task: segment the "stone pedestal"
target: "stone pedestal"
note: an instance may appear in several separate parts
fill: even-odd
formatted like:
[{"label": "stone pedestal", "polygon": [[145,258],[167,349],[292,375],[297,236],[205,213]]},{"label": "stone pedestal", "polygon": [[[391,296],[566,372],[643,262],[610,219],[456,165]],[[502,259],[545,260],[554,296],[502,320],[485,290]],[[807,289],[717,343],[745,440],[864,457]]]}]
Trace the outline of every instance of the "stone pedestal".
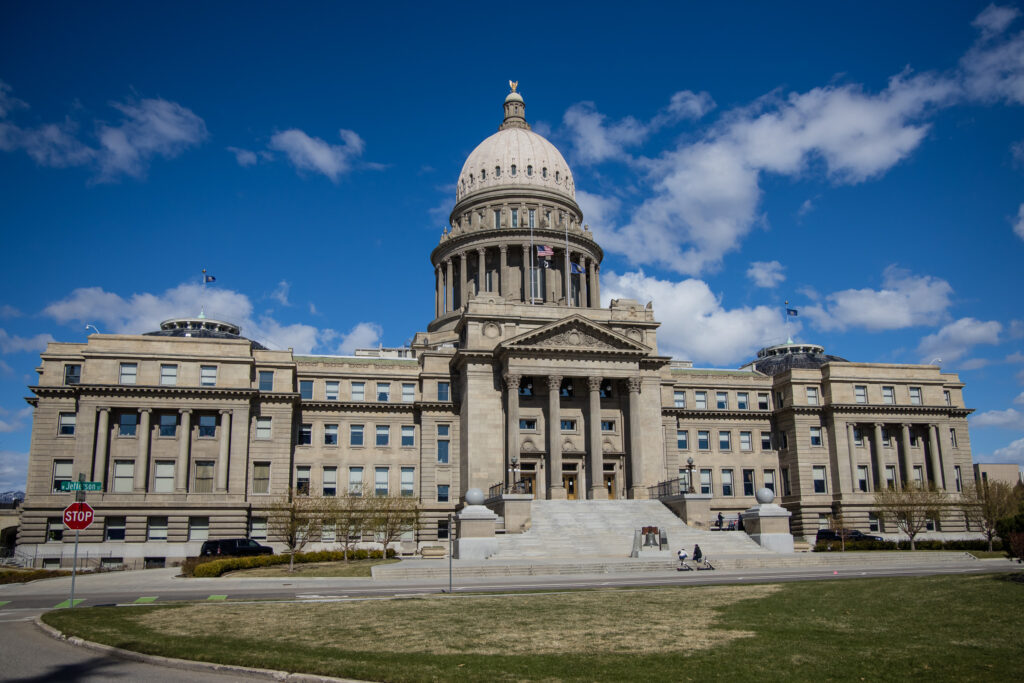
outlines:
[{"label": "stone pedestal", "polygon": [[760,488],[755,496],[760,503],[742,513],[743,525],[744,530],[753,540],[766,549],[780,553],[794,553],[793,537],[789,529],[790,512],[770,502],[775,497],[770,490]]},{"label": "stone pedestal", "polygon": [[497,552],[497,542],[495,531],[498,515],[483,505],[483,493],[478,489],[469,489],[466,495],[467,504],[456,516],[456,539],[454,545],[454,558],[461,559],[482,560]]},{"label": "stone pedestal", "polygon": [[503,494],[499,497],[493,498],[487,501],[487,506],[499,516],[504,518],[505,533],[510,534],[522,533],[529,529],[531,521],[531,514],[533,498],[532,494]]},{"label": "stone pedestal", "polygon": [[710,529],[711,521],[710,503],[712,498],[711,494],[691,493],[684,493],[662,499],[663,503],[667,506],[689,526],[698,529],[706,530]]}]

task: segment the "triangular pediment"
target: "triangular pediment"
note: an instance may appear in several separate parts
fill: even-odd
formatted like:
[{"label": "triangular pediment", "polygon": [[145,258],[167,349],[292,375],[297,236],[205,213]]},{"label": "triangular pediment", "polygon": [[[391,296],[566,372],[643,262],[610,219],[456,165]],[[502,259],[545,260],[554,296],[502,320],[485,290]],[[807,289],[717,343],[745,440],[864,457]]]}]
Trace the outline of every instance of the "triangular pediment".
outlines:
[{"label": "triangular pediment", "polygon": [[507,340],[499,346],[511,351],[516,349],[574,351],[650,353],[651,349],[643,344],[580,315],[573,315],[540,327]]}]

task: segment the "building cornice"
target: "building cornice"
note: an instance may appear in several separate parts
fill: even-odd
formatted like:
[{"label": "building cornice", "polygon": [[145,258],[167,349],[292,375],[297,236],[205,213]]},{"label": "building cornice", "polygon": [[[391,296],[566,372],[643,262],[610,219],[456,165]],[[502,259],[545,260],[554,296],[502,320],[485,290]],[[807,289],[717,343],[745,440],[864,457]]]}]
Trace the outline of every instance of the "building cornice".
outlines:
[{"label": "building cornice", "polygon": [[883,417],[892,415],[905,416],[931,416],[966,417],[975,411],[972,409],[963,407],[940,405],[932,405],[848,404],[840,404],[834,403],[817,408],[831,414],[840,415],[863,415],[874,414]]},{"label": "building cornice", "polygon": [[662,415],[710,420],[708,419],[757,420],[771,419],[774,415],[773,411],[759,410],[720,410],[685,408],[670,406],[662,406]]}]

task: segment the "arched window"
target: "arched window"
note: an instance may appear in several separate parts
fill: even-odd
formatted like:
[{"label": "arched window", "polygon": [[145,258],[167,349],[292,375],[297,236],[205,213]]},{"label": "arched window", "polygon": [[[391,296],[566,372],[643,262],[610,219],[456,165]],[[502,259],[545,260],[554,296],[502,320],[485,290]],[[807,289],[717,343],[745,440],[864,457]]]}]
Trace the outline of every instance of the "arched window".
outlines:
[{"label": "arched window", "polygon": [[558,171],[556,171],[555,178],[556,182],[560,182],[560,172]]},{"label": "arched window", "polygon": [[517,166],[513,163],[510,167],[510,173],[513,177],[517,175]]},{"label": "arched window", "polygon": [[471,185],[474,181],[474,177],[473,174],[470,174],[469,181]]},{"label": "arched window", "polygon": [[500,166],[496,166],[495,169],[495,178],[500,177]]},{"label": "arched window", "polygon": [[546,179],[548,175],[548,172],[546,167],[543,167],[542,170],[542,177]]},{"label": "arched window", "polygon": [[527,175],[528,177],[532,177],[533,173],[533,169],[532,165],[528,165],[527,170]]},{"label": "arched window", "polygon": [[481,179],[482,181],[486,179],[486,171],[485,169],[481,169]]}]

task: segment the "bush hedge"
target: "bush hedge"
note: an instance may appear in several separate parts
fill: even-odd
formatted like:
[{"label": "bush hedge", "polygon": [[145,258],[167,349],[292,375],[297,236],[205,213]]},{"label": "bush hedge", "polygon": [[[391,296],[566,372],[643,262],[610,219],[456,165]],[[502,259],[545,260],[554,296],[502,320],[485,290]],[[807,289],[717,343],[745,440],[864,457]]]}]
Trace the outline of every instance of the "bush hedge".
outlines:
[{"label": "bush hedge", "polygon": [[0,584],[23,583],[36,580],[70,575],[71,571],[57,570],[29,569],[5,569],[0,571]]},{"label": "bush hedge", "polygon": [[[988,540],[917,540],[914,549],[924,550],[969,551],[973,550],[988,551]],[[878,550],[910,550],[910,540],[901,540],[897,541],[846,541],[845,550],[865,551]],[[837,552],[843,550],[840,541],[831,540],[817,542],[814,547],[814,552]],[[993,540],[993,550],[1003,550],[1003,543],[999,540]]]},{"label": "bush hedge", "polygon": [[[183,572],[186,576],[205,577],[218,577],[231,571],[284,564],[290,563],[290,555],[286,554],[224,558],[211,560],[205,557],[189,558],[182,564]],[[313,552],[295,554],[294,563],[327,562],[342,561],[346,558],[343,551],[317,551]],[[359,549],[348,552],[348,560],[383,559],[382,550],[372,550]],[[388,549],[387,557],[395,557],[395,549]]]}]

